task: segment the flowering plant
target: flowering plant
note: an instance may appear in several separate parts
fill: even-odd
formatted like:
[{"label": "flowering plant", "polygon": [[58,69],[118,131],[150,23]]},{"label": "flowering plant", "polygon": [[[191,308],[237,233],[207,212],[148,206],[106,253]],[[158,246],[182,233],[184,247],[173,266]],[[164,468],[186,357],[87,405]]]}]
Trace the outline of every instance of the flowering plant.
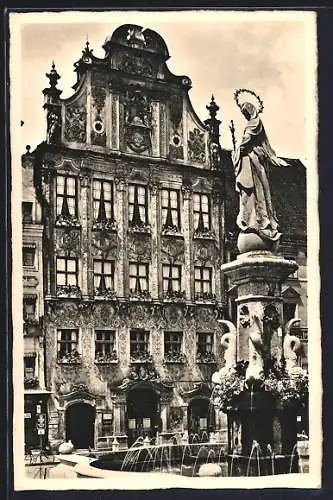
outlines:
[{"label": "flowering plant", "polygon": [[99,298],[108,299],[114,299],[116,296],[116,291],[115,291],[111,288],[102,289],[98,288],[95,288],[94,292],[94,296]]},{"label": "flowering plant", "polygon": [[103,219],[105,220],[96,221],[95,220],[92,227],[93,231],[116,231],[117,227],[116,222],[114,219]]},{"label": "flowering plant", "polygon": [[34,376],[30,376],[28,377],[24,377],[24,387],[27,388],[34,389],[38,387],[39,383],[38,377]]},{"label": "flowering plant", "polygon": [[216,300],[216,295],[209,292],[198,292],[197,294],[196,292],[195,299],[197,301],[211,301],[215,302]]},{"label": "flowering plant", "polygon": [[100,364],[104,364],[117,362],[118,360],[118,356],[116,351],[115,349],[111,352],[107,353],[97,352],[95,356],[95,363]]},{"label": "flowering plant", "polygon": [[163,224],[162,229],[162,234],[179,234],[180,231],[178,226],[176,225]]},{"label": "flowering plant", "polygon": [[196,357],[196,362],[199,364],[211,363],[215,363],[216,361],[216,359],[214,353],[210,352],[197,352]]},{"label": "flowering plant", "polygon": [[80,364],[81,362],[81,356],[78,352],[77,350],[73,349],[71,352],[60,355],[59,353],[58,358],[58,360],[57,358],[58,363],[65,364]]},{"label": "flowering plant", "polygon": [[214,239],[216,236],[214,231],[206,227],[202,228],[197,228],[194,233],[194,238],[199,238],[197,239],[203,238]]},{"label": "flowering plant", "polygon": [[76,285],[58,285],[56,289],[56,296],[58,297],[63,296],[67,297],[80,298],[82,296],[80,288]]},{"label": "flowering plant", "polygon": [[187,292],[183,291],[171,290],[173,291],[168,291],[164,292],[163,297],[164,300],[170,300],[174,301],[181,302],[186,300],[186,293]]},{"label": "flowering plant", "polygon": [[164,363],[177,363],[182,364],[186,363],[186,357],[184,353],[182,352],[166,352],[164,355]]},{"label": "flowering plant", "polygon": [[151,299],[151,295],[149,291],[147,290],[136,290],[130,289],[129,297],[132,299],[150,300]]},{"label": "flowering plant", "polygon": [[56,220],[56,224],[57,226],[66,227],[80,227],[80,223],[76,216],[72,215],[63,215],[61,214],[57,216]]},{"label": "flowering plant", "polygon": [[213,397],[214,404],[218,405],[222,410],[229,408],[232,404],[235,398],[243,391],[244,387],[245,377],[245,373],[241,373],[235,366],[230,368],[222,368],[219,373],[220,376],[219,383],[216,384],[214,388],[212,397]]},{"label": "flowering plant", "polygon": [[264,382],[266,390],[271,392],[274,395],[285,405],[296,404],[303,405],[306,400],[308,392],[308,375],[301,367],[293,367],[288,373],[281,370],[280,372],[276,371],[270,371]]}]

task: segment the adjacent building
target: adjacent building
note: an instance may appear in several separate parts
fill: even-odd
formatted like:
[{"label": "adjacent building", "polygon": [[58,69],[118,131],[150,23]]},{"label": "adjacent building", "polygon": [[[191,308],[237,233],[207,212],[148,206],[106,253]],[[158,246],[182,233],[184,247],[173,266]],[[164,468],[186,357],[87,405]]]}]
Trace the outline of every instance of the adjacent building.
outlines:
[{"label": "adjacent building", "polygon": [[22,178],[23,182],[22,213],[22,234],[23,296],[23,318],[24,322],[23,329],[24,355],[24,413],[25,443],[27,449],[37,447],[46,443],[47,435],[47,400],[50,392],[45,389],[45,341],[42,323],[44,307],[43,288],[43,228],[41,208],[36,199],[33,182],[34,158],[27,147],[27,152],[22,157]]},{"label": "adjacent building", "polygon": [[[177,431],[202,434],[221,427],[220,417],[210,403],[212,373],[219,367],[222,357],[220,339],[224,331],[218,319],[233,317],[233,291],[220,273],[220,265],[235,256],[233,213],[237,201],[232,182],[230,152],[220,147],[218,109],[213,97],[207,107],[208,117],[203,124],[193,109],[188,94],[192,84],[188,76],[174,76],[167,67],[168,51],[164,41],[156,32],[132,25],[118,27],[104,43],[105,58],[96,58],[87,44],[75,66],[77,78],[72,97],[63,100],[58,85],[59,76],[54,66],[47,75],[50,85],[44,89],[47,130],[46,140],[31,154],[24,155],[23,163],[33,163],[36,216],[32,225],[39,275],[35,290],[37,307],[36,318],[43,315],[43,334],[38,337],[39,346],[45,346],[45,371],[48,390],[48,439],[51,444],[70,438],[76,448],[106,446],[116,438],[122,446],[130,445],[140,436],[154,437],[157,433],[166,439]],[[289,301],[305,300],[298,276],[291,279],[284,292]],[[295,247],[298,259],[306,247]],[[300,271],[306,269],[305,254]],[[305,208],[299,219],[304,223]]]}]

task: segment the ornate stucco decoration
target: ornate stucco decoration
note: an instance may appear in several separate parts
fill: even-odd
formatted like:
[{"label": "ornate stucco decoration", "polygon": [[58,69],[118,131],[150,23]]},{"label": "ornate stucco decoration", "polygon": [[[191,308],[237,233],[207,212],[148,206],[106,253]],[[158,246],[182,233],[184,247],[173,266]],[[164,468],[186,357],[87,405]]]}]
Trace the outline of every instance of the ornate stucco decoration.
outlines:
[{"label": "ornate stucco decoration", "polygon": [[93,118],[92,125],[91,139],[92,143],[96,145],[105,146],[106,142],[105,121],[103,117],[103,110],[105,106],[105,102],[107,93],[103,85],[104,81],[96,80],[92,86],[91,90],[93,106],[95,113]]},{"label": "ornate stucco decoration", "polygon": [[151,101],[139,88],[129,88],[124,97],[124,111],[125,133],[125,142],[130,149],[136,153],[141,153],[147,150],[151,145],[152,114]]},{"label": "ornate stucco decoration", "polygon": [[65,227],[67,228],[57,228],[55,236],[55,249],[58,255],[63,255],[67,257],[72,256],[80,256],[80,239],[81,233],[79,229]]},{"label": "ornate stucco decoration", "polygon": [[128,258],[131,260],[137,260],[141,262],[146,262],[151,260],[151,242],[149,234],[133,232],[128,234]]},{"label": "ornate stucco decoration", "polygon": [[156,76],[157,71],[156,64],[153,59],[149,56],[145,54],[122,53],[119,57],[119,69],[131,74],[152,78]]},{"label": "ornate stucco decoration", "polygon": [[184,263],[184,259],[185,245],[183,238],[175,238],[170,235],[163,235],[163,240],[162,238],[163,243],[161,246],[162,261],[172,263]]},{"label": "ornate stucco decoration", "polygon": [[117,259],[119,251],[120,243],[119,238],[117,234],[112,232],[96,230],[92,232],[92,238],[91,249],[92,255],[97,256],[101,256],[106,259]]},{"label": "ornate stucco decoration", "polygon": [[69,142],[75,142],[86,143],[86,130],[87,114],[85,105],[79,106],[74,105],[70,106],[66,106],[65,117],[65,140]]},{"label": "ornate stucco decoration", "polygon": [[198,128],[194,128],[193,131],[189,131],[188,144],[188,152],[189,160],[194,162],[203,164],[206,160],[205,145],[205,137],[204,132],[201,132]]}]

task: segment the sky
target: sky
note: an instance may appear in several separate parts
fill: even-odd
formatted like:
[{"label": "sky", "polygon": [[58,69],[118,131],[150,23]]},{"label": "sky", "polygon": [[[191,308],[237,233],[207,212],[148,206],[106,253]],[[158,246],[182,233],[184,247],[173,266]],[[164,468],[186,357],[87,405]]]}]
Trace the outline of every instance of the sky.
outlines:
[{"label": "sky", "polygon": [[57,87],[63,90],[62,97],[66,98],[73,94],[72,86],[77,80],[72,66],[80,57],[87,38],[95,56],[104,57],[102,46],[106,37],[122,24],[131,23],[155,30],[164,38],[171,56],[167,63],[170,71],[177,75],[186,75],[192,79],[192,88],[189,93],[194,110],[202,121],[208,117],[206,107],[213,93],[220,108],[218,116],[221,121],[221,145],[231,149],[230,120],[234,120],[237,138],[241,135],[245,122],[233,98],[234,91],[240,87],[254,90],[264,102],[264,111],[261,115],[270,141],[279,156],[307,159],[307,129],[315,97],[308,92],[313,87],[316,64],[312,56],[315,52],[315,26],[313,13],[299,12],[292,15],[280,12],[265,13],[215,12],[199,12],[159,13],[117,12],[89,13],[40,13],[14,14],[20,27],[17,37],[12,36],[12,50],[21,48],[19,57],[20,71],[16,76],[20,79],[21,101],[21,120],[25,121],[21,131],[23,152],[27,143],[33,148],[44,139],[46,130],[42,90],[49,85],[45,73],[49,71],[53,59],[61,78]]}]

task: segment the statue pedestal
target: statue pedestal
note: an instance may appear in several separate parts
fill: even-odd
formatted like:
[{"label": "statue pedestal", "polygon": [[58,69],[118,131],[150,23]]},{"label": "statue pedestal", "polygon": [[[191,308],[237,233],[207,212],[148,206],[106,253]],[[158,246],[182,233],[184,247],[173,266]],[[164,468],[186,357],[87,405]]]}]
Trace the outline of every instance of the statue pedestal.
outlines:
[{"label": "statue pedestal", "polygon": [[279,358],[281,354],[282,343],[281,334],[281,329],[283,312],[281,290],[282,284],[290,274],[296,271],[298,267],[295,261],[285,259],[270,252],[262,250],[240,254],[237,259],[221,266],[221,270],[230,280],[232,285],[237,287],[237,360],[249,360],[250,356],[249,349],[249,333],[254,329],[253,318],[257,317],[257,328],[265,335],[264,330],[268,330],[265,341],[266,356]]},{"label": "statue pedestal", "polygon": [[282,284],[290,274],[296,271],[298,266],[295,261],[285,259],[267,250],[257,250],[238,255],[236,260],[221,266],[221,270],[231,281],[230,285],[237,287],[236,361],[249,361],[246,379],[252,386],[252,391],[244,390],[237,398],[227,411],[228,419],[229,471],[231,475],[263,475],[275,473],[297,472],[297,454],[296,449],[297,435],[296,428],[297,410],[282,408],[279,402],[268,392],[258,389],[262,385],[264,373],[268,370],[273,357],[279,362],[283,351],[283,301],[281,291]]}]

